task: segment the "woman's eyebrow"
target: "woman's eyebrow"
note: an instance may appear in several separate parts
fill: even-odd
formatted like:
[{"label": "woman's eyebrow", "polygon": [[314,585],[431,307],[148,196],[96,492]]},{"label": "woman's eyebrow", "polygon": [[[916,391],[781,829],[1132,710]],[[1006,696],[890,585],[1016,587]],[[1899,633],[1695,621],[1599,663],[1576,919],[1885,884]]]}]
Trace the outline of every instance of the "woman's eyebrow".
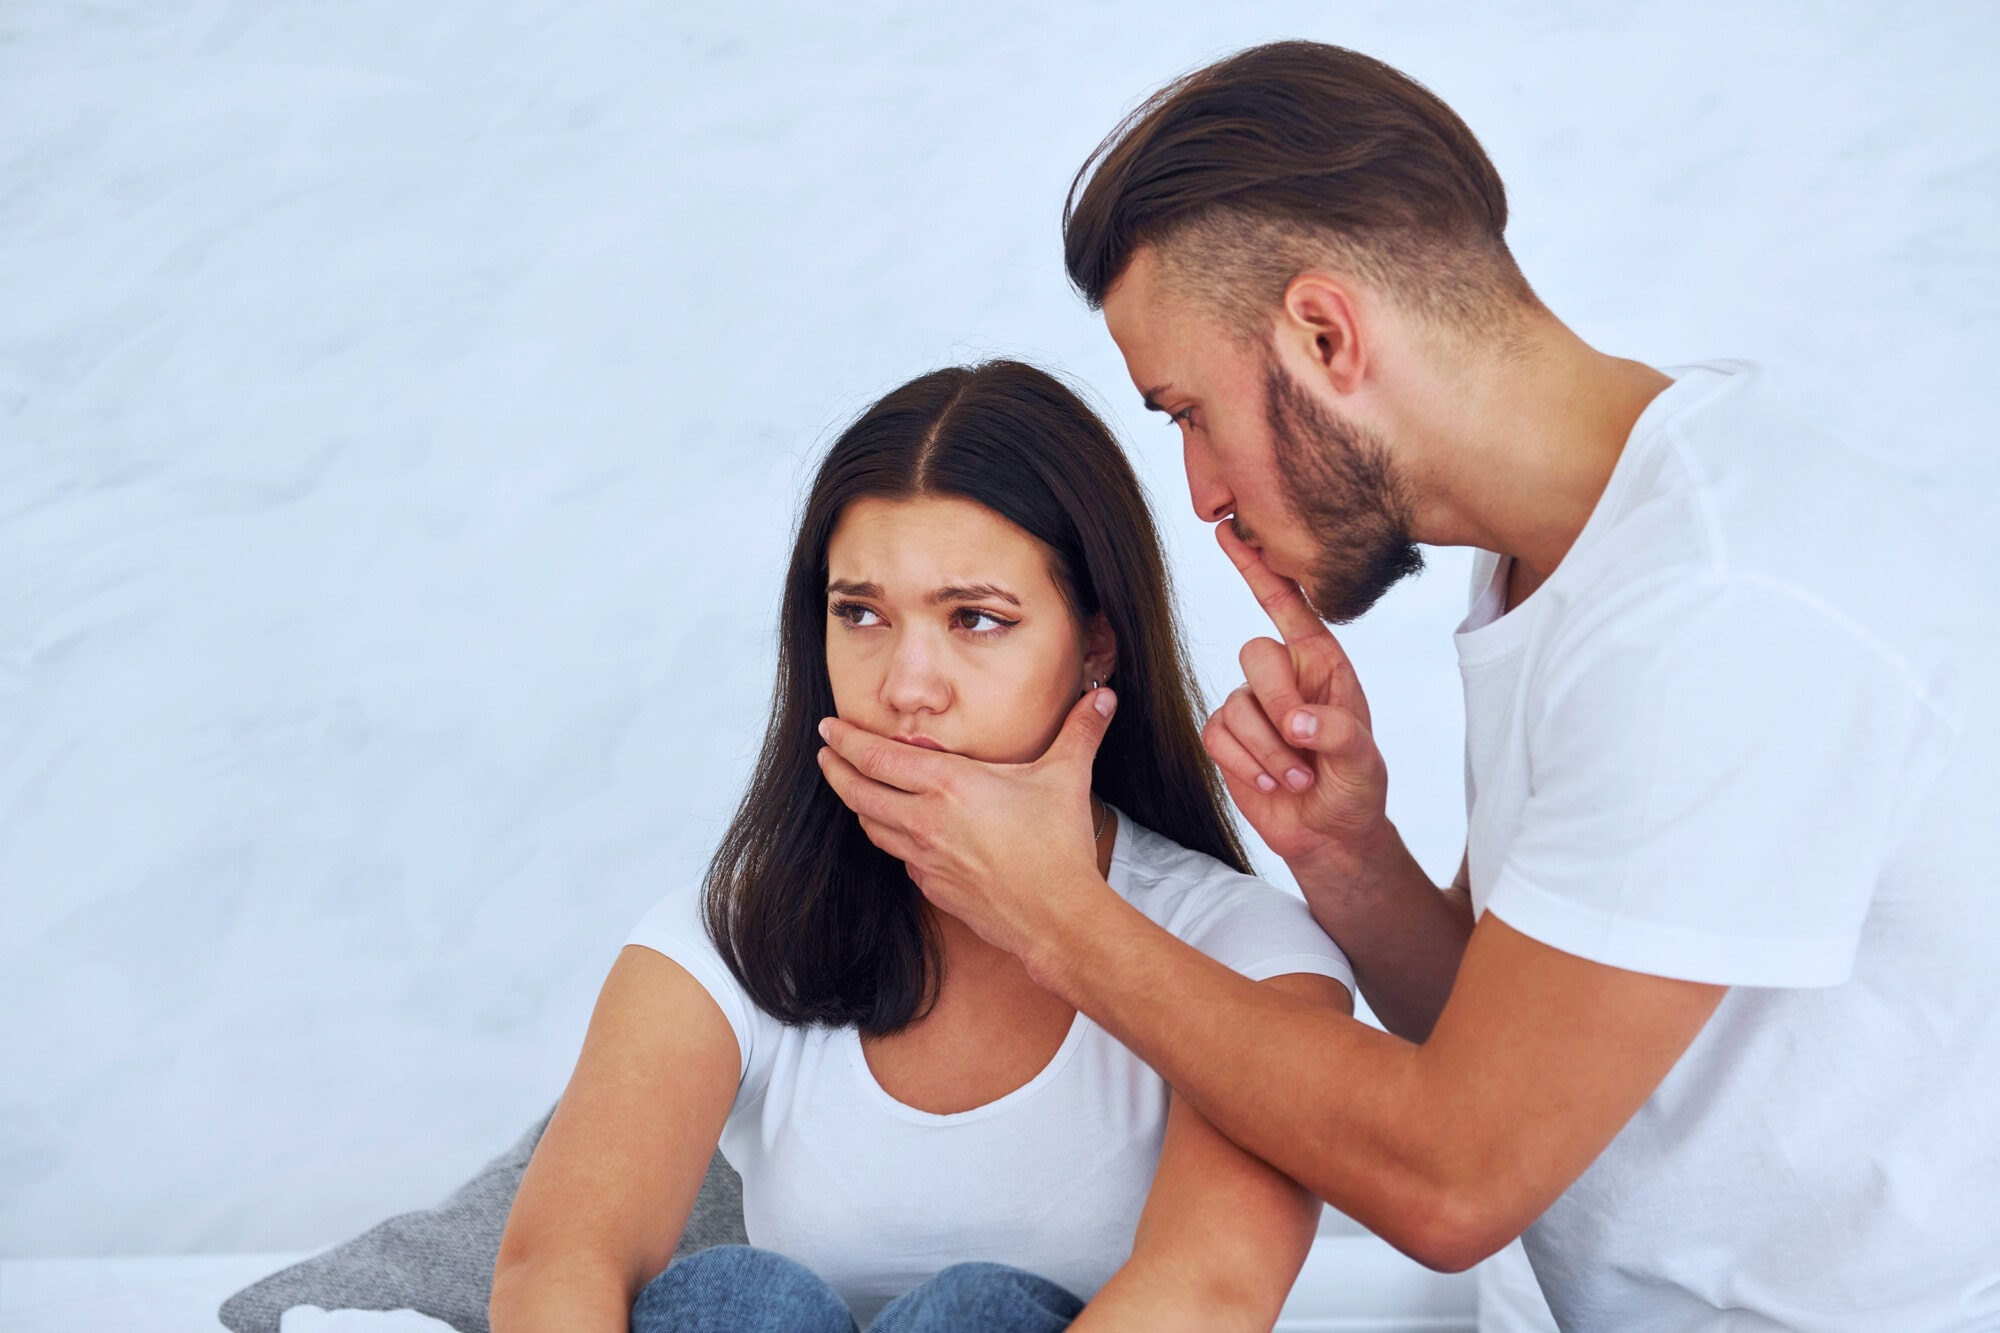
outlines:
[{"label": "woman's eyebrow", "polygon": [[973,601],[991,599],[1004,601],[1018,608],[1023,604],[1016,595],[996,585],[983,584],[955,585],[938,588],[926,599],[933,604],[958,601]]},{"label": "woman's eyebrow", "polygon": [[881,585],[871,582],[861,582],[839,579],[829,580],[827,587],[828,594],[841,594],[879,600],[882,596]]}]

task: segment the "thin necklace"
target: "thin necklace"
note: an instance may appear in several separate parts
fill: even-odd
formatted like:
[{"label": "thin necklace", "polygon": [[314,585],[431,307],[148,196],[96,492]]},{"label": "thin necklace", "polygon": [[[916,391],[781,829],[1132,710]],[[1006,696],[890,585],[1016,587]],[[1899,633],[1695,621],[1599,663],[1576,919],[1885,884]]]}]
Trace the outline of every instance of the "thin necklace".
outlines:
[{"label": "thin necklace", "polygon": [[1096,798],[1100,809],[1093,840],[1094,844],[1100,840],[1108,819],[1108,805],[1099,798]]}]

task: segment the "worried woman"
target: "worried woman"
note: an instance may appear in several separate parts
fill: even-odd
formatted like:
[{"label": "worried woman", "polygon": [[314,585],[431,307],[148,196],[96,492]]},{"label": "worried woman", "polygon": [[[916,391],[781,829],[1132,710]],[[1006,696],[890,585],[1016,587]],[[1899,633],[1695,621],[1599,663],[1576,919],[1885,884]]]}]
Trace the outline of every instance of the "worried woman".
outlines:
[{"label": "worried woman", "polygon": [[[1199,735],[1198,698],[1180,642],[1158,538],[1136,478],[1107,429],[1073,393],[1043,371],[996,361],[916,378],[869,408],[830,448],[805,503],[783,595],[774,708],[754,778],[699,890],[672,891],[635,930],[607,979],[572,1080],[521,1184],[495,1273],[495,1330],[827,1330],[1270,1329],[1309,1248],[1320,1206],[1307,1192],[1225,1139],[1114,1038],[1037,983],[1023,964],[932,905],[829,788],[818,768],[818,720],[833,715],[885,738],[998,763],[1038,760],[1099,686],[1115,684],[1119,704],[1071,816],[1094,840],[1108,886],[1177,937],[1253,980],[1346,1011],[1352,973],[1300,901],[1252,878]],[[708,1249],[667,1266],[717,1143],[742,1177],[748,1245]]]}]

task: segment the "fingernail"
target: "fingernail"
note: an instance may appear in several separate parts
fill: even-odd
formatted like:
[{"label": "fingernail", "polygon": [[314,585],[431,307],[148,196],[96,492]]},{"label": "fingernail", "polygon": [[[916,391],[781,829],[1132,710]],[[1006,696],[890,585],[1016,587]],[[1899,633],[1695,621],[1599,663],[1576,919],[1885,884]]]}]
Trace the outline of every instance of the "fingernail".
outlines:
[{"label": "fingernail", "polygon": [[1256,778],[1256,784],[1259,789],[1267,793],[1275,791],[1278,785],[1274,779],[1267,774],[1259,773]]},{"label": "fingernail", "polygon": [[1311,784],[1311,774],[1301,768],[1291,768],[1286,775],[1287,784],[1295,791],[1301,791]]},{"label": "fingernail", "polygon": [[1296,711],[1291,720],[1292,735],[1299,739],[1309,739],[1316,735],[1319,723],[1316,717],[1310,713],[1303,710]]},{"label": "fingernail", "polygon": [[822,718],[817,727],[817,732],[823,741],[829,739],[829,731],[830,725],[828,720]]},{"label": "fingernail", "polygon": [[1108,689],[1099,690],[1094,706],[1101,716],[1108,718],[1112,715],[1116,701],[1116,695]]}]

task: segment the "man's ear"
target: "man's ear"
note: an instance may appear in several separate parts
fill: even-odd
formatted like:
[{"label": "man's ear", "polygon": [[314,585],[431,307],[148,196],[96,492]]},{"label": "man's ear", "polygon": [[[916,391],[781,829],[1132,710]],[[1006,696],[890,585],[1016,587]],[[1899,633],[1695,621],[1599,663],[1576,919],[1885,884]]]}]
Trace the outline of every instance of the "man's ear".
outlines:
[{"label": "man's ear", "polygon": [[1117,645],[1116,636],[1104,614],[1100,611],[1085,628],[1085,646],[1084,673],[1087,681],[1093,679],[1102,684],[1110,684],[1117,664]]},{"label": "man's ear", "polygon": [[1362,325],[1360,290],[1341,274],[1310,270],[1295,277],[1286,288],[1278,318],[1276,334],[1281,357],[1295,360],[1294,373],[1310,371],[1335,392],[1344,395],[1358,391],[1364,382],[1368,352]]}]

